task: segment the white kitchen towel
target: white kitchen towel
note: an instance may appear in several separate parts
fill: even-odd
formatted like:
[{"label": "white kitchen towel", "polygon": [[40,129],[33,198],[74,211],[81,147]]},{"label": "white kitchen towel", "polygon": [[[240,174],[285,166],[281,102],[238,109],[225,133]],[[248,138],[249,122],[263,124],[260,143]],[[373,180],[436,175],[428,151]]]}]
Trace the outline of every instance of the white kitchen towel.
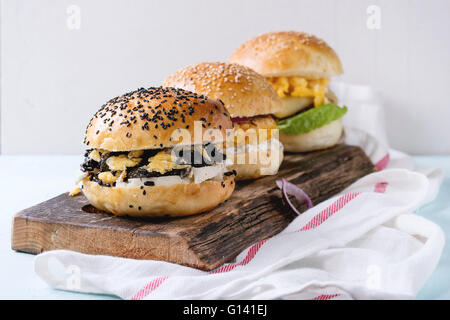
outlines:
[{"label": "white kitchen towel", "polygon": [[339,195],[319,204],[298,217],[281,233],[269,239],[256,243],[241,253],[233,263],[228,263],[210,272],[206,272],[161,261],[148,261],[89,255],[63,250],[51,251],[38,255],[35,261],[35,269],[38,275],[55,288],[86,292],[111,294],[128,299],[259,299],[270,299],[299,294],[299,298],[315,299],[332,298],[354,298],[358,299],[379,298],[413,298],[438,262],[444,243],[444,235],[439,227],[423,218],[411,214],[425,199],[432,184],[436,183],[423,174],[402,169],[387,169],[362,178]]},{"label": "white kitchen towel", "polygon": [[[376,103],[369,101],[364,106],[373,105],[371,118],[363,117],[364,112],[356,112],[361,118],[346,125],[345,143],[361,146],[380,171],[362,178],[338,195],[311,208],[298,217],[278,235],[254,244],[239,254],[235,261],[208,272],[160,261],[149,261],[89,255],[63,250],[49,251],[37,256],[35,260],[35,272],[54,288],[115,295],[127,299],[272,299],[276,298],[295,299],[396,299],[413,298],[437,265],[444,245],[444,235],[439,226],[412,213],[421,205],[434,199],[439,189],[443,171],[439,169],[428,169],[414,172],[411,158],[400,152],[389,149],[384,137],[384,130],[363,131],[365,125],[377,121],[383,124],[383,118]],[[345,92],[360,92],[359,98],[366,96],[368,101],[372,96],[369,91],[340,87]],[[348,108],[357,108],[356,104]]]}]

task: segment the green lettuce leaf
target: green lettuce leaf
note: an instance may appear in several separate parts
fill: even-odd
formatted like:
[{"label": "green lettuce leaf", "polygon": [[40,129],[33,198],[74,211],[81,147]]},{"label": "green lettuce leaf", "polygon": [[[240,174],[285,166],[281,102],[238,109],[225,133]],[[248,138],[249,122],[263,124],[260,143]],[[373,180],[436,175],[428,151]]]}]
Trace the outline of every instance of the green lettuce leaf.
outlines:
[{"label": "green lettuce leaf", "polygon": [[306,133],[321,127],[330,123],[335,120],[339,119],[348,111],[346,106],[342,107],[342,108],[334,104],[327,104],[317,107],[313,108],[295,115],[289,118],[281,120],[276,124],[280,132],[287,135],[297,135]]}]

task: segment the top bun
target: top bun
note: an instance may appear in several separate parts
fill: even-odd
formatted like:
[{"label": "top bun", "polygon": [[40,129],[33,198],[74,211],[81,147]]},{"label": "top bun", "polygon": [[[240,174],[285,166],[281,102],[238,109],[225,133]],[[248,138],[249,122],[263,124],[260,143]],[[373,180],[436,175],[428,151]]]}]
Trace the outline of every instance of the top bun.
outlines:
[{"label": "top bun", "polygon": [[314,36],[303,32],[287,31],[281,32],[272,32],[260,35],[242,44],[234,53],[228,62],[241,64],[249,67],[266,77],[296,76],[313,79],[327,78],[344,73],[341,63],[335,51],[322,40]]},{"label": "top bun", "polygon": [[[110,151],[128,151],[172,147],[179,143],[188,144],[220,140],[216,137],[204,134],[206,130],[215,129],[219,130],[225,140],[226,129],[233,128],[230,116],[221,102],[181,89],[158,87],[152,87],[147,89],[141,88],[137,90],[112,99],[102,106],[92,118],[87,128],[84,143],[91,148],[104,149]],[[181,133],[180,129],[186,129],[192,137],[190,142],[171,138],[172,133],[176,130]],[[203,141],[194,141],[194,121],[201,121]]]},{"label": "top bun", "polygon": [[261,115],[271,114],[280,110],[282,106],[281,100],[265,78],[249,68],[241,65],[216,62],[211,63],[202,63],[195,65],[188,66],[176,72],[165,80],[162,85],[182,88],[206,95],[214,99],[219,99],[224,102],[227,109],[232,117],[249,117]]}]

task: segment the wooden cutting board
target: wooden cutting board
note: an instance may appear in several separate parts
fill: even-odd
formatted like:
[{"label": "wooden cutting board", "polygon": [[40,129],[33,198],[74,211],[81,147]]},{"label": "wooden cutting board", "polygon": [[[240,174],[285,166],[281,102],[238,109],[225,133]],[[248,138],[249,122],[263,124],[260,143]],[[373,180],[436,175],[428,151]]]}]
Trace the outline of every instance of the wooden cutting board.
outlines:
[{"label": "wooden cutting board", "polygon": [[[329,198],[360,178],[375,171],[373,164],[359,147],[343,145],[339,145],[330,149],[304,154],[287,154],[277,176],[269,176],[256,180],[238,183],[231,198],[210,212],[189,217],[174,219],[145,219],[117,217],[98,211],[90,205],[84,196],[71,197],[66,193],[15,214],[13,223],[12,246],[14,250],[37,254],[47,250],[66,249],[91,254],[98,254],[140,259],[149,259],[162,260],[206,270],[211,270],[233,259],[244,249],[254,243],[277,234],[287,226],[295,217],[281,199],[281,191],[276,187],[275,180],[283,177],[303,188],[315,205]],[[302,205],[298,207],[303,211],[306,208]]]}]

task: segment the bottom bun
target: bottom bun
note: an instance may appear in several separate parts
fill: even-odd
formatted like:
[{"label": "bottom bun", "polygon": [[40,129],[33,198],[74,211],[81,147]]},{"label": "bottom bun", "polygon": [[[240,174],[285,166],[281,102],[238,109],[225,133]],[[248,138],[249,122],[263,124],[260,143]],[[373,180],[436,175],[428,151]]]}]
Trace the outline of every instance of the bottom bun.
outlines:
[{"label": "bottom bun", "polygon": [[[233,161],[235,163],[228,168],[236,171],[236,180],[242,180],[255,179],[264,176],[277,174],[283,159],[283,145],[277,140],[274,146],[273,144],[273,149],[255,150],[250,151],[246,148],[245,155],[245,163],[239,164],[237,155],[234,155]],[[251,164],[249,159],[256,159],[256,164],[253,160]]]},{"label": "bottom bun", "polygon": [[141,188],[133,187],[109,187],[101,186],[96,182],[90,181],[87,178],[83,179],[83,193],[94,207],[100,210],[112,213],[118,216],[127,215],[137,217],[176,217],[192,215],[210,210],[230,197],[235,187],[234,177],[224,177],[224,182],[210,181],[205,181],[199,184],[176,184],[169,186],[146,186]]},{"label": "bottom bun", "polygon": [[294,152],[304,152],[318,150],[327,148],[333,146],[337,144],[341,136],[343,131],[343,127],[342,120],[338,119],[324,126],[304,134],[296,135],[286,135],[280,133],[279,137],[284,146],[285,151]]}]

